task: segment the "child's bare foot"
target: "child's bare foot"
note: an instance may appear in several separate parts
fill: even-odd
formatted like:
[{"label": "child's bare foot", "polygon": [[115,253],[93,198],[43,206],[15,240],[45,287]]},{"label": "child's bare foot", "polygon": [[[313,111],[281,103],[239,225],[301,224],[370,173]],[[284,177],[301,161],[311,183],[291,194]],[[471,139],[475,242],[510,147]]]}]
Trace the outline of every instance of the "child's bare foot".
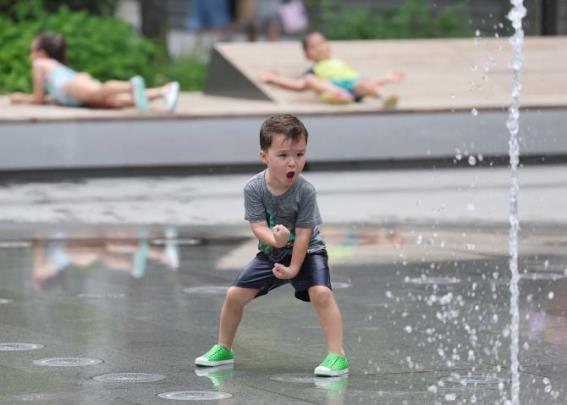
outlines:
[{"label": "child's bare foot", "polygon": [[395,72],[391,72],[386,75],[386,80],[387,78],[388,82],[393,83],[398,82],[404,79],[405,75],[404,72],[398,71],[393,71]]},{"label": "child's bare foot", "polygon": [[396,108],[399,98],[397,95],[393,94],[392,94],[385,97],[384,96],[383,107],[386,109],[392,109]]}]

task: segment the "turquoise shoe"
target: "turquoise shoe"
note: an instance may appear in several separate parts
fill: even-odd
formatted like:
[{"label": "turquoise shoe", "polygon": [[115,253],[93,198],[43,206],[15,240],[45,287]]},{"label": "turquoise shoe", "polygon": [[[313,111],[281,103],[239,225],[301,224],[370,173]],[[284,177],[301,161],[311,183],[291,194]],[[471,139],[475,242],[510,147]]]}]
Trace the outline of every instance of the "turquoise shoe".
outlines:
[{"label": "turquoise shoe", "polygon": [[141,112],[147,112],[149,109],[149,103],[147,98],[145,94],[145,83],[144,79],[140,76],[133,76],[130,80],[133,90],[133,97],[134,103],[137,109]]}]

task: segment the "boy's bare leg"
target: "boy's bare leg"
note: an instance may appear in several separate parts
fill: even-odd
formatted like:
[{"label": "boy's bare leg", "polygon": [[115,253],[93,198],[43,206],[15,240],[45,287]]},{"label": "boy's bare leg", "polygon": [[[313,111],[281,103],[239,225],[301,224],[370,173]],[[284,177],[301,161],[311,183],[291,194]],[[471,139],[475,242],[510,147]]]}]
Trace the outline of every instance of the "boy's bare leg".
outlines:
[{"label": "boy's bare leg", "polygon": [[329,352],[337,353],[345,357],[343,343],[343,335],[342,318],[340,310],[336,302],[332,291],[328,288],[324,286],[312,286],[308,291],[310,299],[315,309],[319,319],[321,327],[326,338]]},{"label": "boy's bare leg", "polygon": [[244,306],[256,297],[258,290],[256,289],[236,287],[233,286],[228,289],[224,303],[221,312],[219,330],[218,344],[231,350],[237,329],[242,318]]}]

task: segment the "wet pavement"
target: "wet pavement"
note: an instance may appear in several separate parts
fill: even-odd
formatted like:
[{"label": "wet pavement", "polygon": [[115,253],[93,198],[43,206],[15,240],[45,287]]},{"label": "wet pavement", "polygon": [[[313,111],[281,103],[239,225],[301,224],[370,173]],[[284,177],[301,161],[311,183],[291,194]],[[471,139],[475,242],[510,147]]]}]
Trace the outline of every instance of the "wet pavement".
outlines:
[{"label": "wet pavement", "polygon": [[[158,197],[162,200],[172,199],[166,207],[145,208],[131,187],[137,180],[115,181],[115,196],[98,202],[109,216],[85,216],[97,195],[87,183],[69,183],[43,186],[43,200],[30,200],[20,186],[6,186],[0,192],[2,206],[16,213],[18,200],[33,216],[40,212],[43,220],[3,220],[0,224],[0,404],[158,404],[192,398],[203,403],[234,404],[504,404],[510,393],[510,303],[506,217],[502,221],[482,220],[490,206],[483,197],[474,202],[474,211],[463,206],[463,215],[477,215],[467,220],[455,214],[420,219],[416,211],[435,204],[429,192],[435,185],[423,183],[412,192],[394,188],[412,202],[414,218],[402,222],[378,213],[363,224],[353,212],[351,221],[330,220],[321,228],[328,244],[335,293],[344,316],[346,348],[352,366],[347,378],[314,378],[312,371],[325,355],[325,345],[315,314],[309,305],[294,299],[291,287],[285,286],[250,304],[237,336],[235,368],[195,369],[192,361],[216,340],[218,314],[226,288],[255,252],[255,244],[245,224],[229,218],[241,216],[241,205],[234,209],[232,197],[209,190],[207,198],[215,204],[197,211],[199,196],[184,190],[177,201],[172,193]],[[565,404],[567,368],[567,222],[536,221],[538,213],[524,210],[530,221],[523,225],[520,236],[520,371],[522,404]],[[322,212],[334,210],[349,191],[326,194],[323,184]],[[466,192],[446,184],[441,199],[451,210]],[[157,220],[156,210],[174,217],[185,202],[194,209],[191,220]],[[525,203],[547,212],[559,202],[547,198],[545,186],[540,186],[536,202]],[[356,189],[356,183],[346,183],[365,196],[359,202],[395,198],[382,190]],[[198,219],[219,206],[226,210],[210,225]],[[182,191],[188,179],[150,180],[150,184],[178,183]],[[496,202],[506,190],[503,184],[491,182]],[[331,182],[338,175],[319,173],[319,183]],[[467,184],[466,173],[453,173],[460,184]],[[561,192],[556,185],[549,185],[550,196]],[[77,212],[58,211],[64,203]],[[481,189],[486,182],[481,178],[474,189]],[[228,181],[212,176],[209,183]],[[68,190],[82,186],[82,195]],[[407,171],[389,174],[405,178]],[[550,170],[561,176],[561,166]],[[482,172],[486,177],[503,173]],[[124,217],[111,216],[120,209]],[[123,209],[130,204],[135,214]],[[436,180],[448,173],[439,172]]]}]

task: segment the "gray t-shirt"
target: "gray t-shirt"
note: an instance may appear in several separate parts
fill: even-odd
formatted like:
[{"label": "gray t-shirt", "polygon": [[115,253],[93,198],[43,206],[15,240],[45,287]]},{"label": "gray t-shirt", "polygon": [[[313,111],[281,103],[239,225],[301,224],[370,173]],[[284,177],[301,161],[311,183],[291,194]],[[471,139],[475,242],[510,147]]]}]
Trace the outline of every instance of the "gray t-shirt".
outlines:
[{"label": "gray t-shirt", "polygon": [[280,248],[269,246],[260,241],[258,247],[274,261],[278,261],[287,255],[291,256],[296,227],[303,228],[311,228],[313,232],[308,247],[308,253],[313,253],[325,249],[325,242],[320,234],[318,225],[322,223],[316,199],[316,189],[300,175],[296,181],[285,193],[279,196],[275,196],[268,190],[265,180],[266,169],[253,177],[244,187],[245,219],[250,222],[260,222],[265,220],[270,228],[279,224],[283,225],[290,230],[290,241],[287,246]]}]

